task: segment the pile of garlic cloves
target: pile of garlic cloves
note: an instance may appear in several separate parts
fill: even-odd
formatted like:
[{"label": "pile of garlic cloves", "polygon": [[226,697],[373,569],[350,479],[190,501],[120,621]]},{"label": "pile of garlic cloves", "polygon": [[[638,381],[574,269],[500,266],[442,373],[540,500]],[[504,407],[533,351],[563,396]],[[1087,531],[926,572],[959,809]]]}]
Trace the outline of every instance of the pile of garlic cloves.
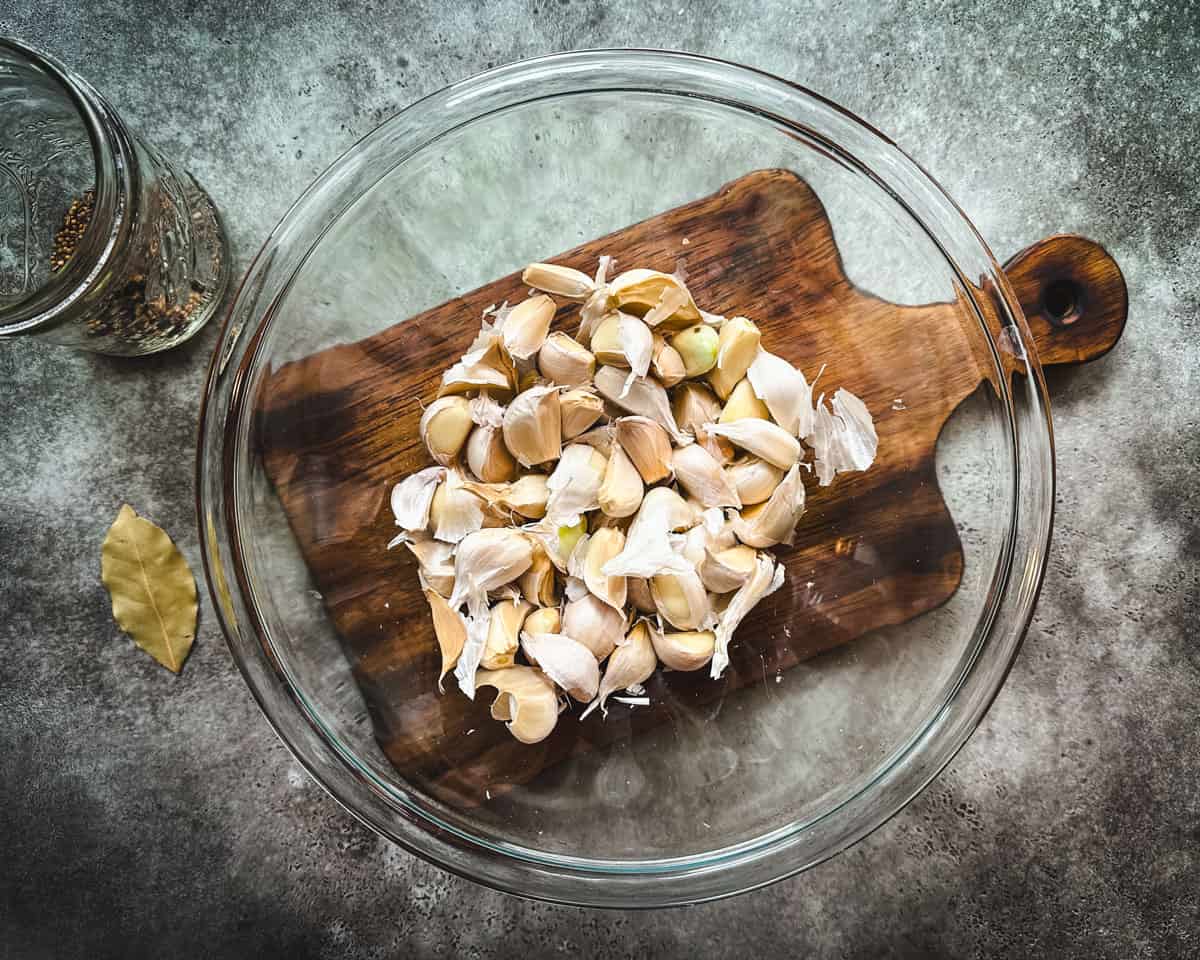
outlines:
[{"label": "pile of garlic cloves", "polygon": [[[548,736],[571,699],[587,705],[580,718],[613,698],[645,704],[643,685],[658,667],[690,671],[709,665],[713,679],[726,669],[731,636],[753,607],[782,584],[784,569],[767,548],[790,542],[806,501],[802,470],[826,486],[841,472],[866,470],[874,460],[878,438],[866,404],[843,388],[834,392],[829,410],[800,371],[762,346],[759,329],[748,318],[716,316],[699,309],[681,276],[637,268],[607,279],[612,261],[602,257],[595,277],[555,264],[531,264],[522,275],[534,295],[513,307],[489,308],[469,352],[443,374],[438,397],[423,411],[420,434],[435,464],[396,483],[390,499],[400,533],[388,546],[405,545],[415,558],[441,654],[441,685],[450,671],[468,698],[485,685],[499,691],[490,711],[521,741],[534,744]],[[579,303],[577,334],[550,331],[557,307],[555,298]]]}]

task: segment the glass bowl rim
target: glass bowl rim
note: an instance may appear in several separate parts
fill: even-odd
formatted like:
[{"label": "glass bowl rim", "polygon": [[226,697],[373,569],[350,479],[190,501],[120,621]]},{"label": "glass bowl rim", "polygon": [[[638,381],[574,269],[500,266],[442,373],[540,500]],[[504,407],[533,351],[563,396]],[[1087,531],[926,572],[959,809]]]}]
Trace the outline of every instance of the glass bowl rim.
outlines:
[{"label": "glass bowl rim", "polygon": [[[672,51],[616,49],[555,54],[501,66],[450,85],[411,104],[356,142],[315,179],[283,216],[250,265],[229,308],[211,362],[202,398],[196,466],[197,511],[206,581],[226,641],[247,685],[280,739],[320,785],[357,819],[402,847],[468,879],[533,898],[590,906],[651,907],[697,902],[758,888],[824,861],[884,824],[932,781],[967,740],[998,693],[1020,647],[1040,589],[1052,523],[1054,479],[1053,437],[1045,388],[1028,328],[1001,268],[967,217],[934,179],[884,135],[846,109],[804,87],[756,69],[713,58]],[[857,793],[810,821],[778,827],[754,839],[709,853],[656,861],[597,861],[545,853],[462,835],[423,812],[398,808],[310,710],[303,692],[264,650],[271,642],[247,591],[237,533],[236,497],[229,497],[216,532],[207,483],[219,471],[223,493],[233,488],[230,454],[245,396],[238,393],[279,297],[263,309],[256,299],[284,236],[318,211],[336,221],[346,208],[325,214],[326,193],[399,123],[412,125],[400,164],[449,130],[493,112],[469,112],[473,97],[506,90],[515,98],[504,107],[572,93],[637,90],[679,97],[680,89],[652,89],[625,81],[539,95],[532,88],[549,78],[576,77],[617,67],[635,71],[668,70],[711,91],[709,100],[814,133],[802,125],[752,102],[756,87],[820,111],[868,136],[889,162],[886,175],[865,164],[861,169],[899,202],[937,244],[949,264],[962,276],[938,228],[916,215],[910,202],[919,188],[941,216],[937,226],[968,246],[985,268],[981,285],[962,284],[995,355],[998,340],[985,325],[976,297],[986,297],[1008,337],[1007,352],[1026,365],[1029,398],[1049,462],[1031,474],[1040,487],[1042,510],[1037,516],[1021,517],[1018,478],[1022,465],[1011,396],[1005,405],[1010,430],[1014,501],[1006,543],[1011,553],[1018,523],[1027,523],[1033,564],[1022,570],[1014,608],[1002,636],[995,615],[982,628],[982,639],[961,659],[949,694]],[[245,330],[238,308],[252,313],[256,326],[243,348],[232,394],[213,433],[218,450],[210,449],[208,426],[217,413],[219,384]],[[856,806],[867,806],[805,852],[798,839]],[[964,705],[962,693],[988,653],[988,678]],[[235,599],[254,629],[254,642],[242,643],[232,608]],[[237,575],[231,592],[220,564],[218,538],[228,547]],[[285,291],[325,232],[319,229],[285,281]],[[1013,569],[1004,568],[998,605],[1011,590]],[[319,742],[307,737],[296,722],[318,728]],[[871,796],[885,793],[888,801],[870,808]],[[261,686],[267,680],[280,686],[285,696]],[[380,803],[389,807],[384,823]]]}]

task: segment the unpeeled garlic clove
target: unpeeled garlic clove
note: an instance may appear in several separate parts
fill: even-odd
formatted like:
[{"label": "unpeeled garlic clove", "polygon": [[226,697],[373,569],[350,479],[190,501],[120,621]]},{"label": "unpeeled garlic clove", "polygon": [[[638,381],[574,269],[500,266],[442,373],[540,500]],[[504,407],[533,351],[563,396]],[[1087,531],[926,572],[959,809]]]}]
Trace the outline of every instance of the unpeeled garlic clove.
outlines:
[{"label": "unpeeled garlic clove", "polygon": [[685,631],[687,632],[651,633],[652,643],[657,656],[664,666],[677,671],[696,671],[709,662],[713,656],[715,645],[715,634],[711,631]]},{"label": "unpeeled garlic clove", "polygon": [[761,337],[758,327],[745,317],[732,317],[721,326],[718,336],[719,344],[716,366],[708,373],[708,380],[719,397],[726,399],[740,380],[744,377],[758,350]]},{"label": "unpeeled garlic clove", "polygon": [[565,604],[562,615],[561,632],[587,647],[599,662],[611,653],[618,641],[624,639],[625,619],[624,613],[615,609],[595,595],[589,592]]},{"label": "unpeeled garlic clove", "polygon": [[427,540],[417,541],[409,540],[405,544],[418,563],[419,573],[422,583],[446,598],[452,595],[454,583],[453,545],[435,540]]},{"label": "unpeeled garlic clove", "polygon": [[652,484],[670,476],[672,460],[671,440],[665,429],[656,421],[644,416],[619,417],[614,423],[615,438],[634,465],[645,484]]},{"label": "unpeeled garlic clove", "polygon": [[444,373],[439,390],[439,396],[458,395],[481,390],[491,391],[504,398],[511,396],[514,391],[516,380],[515,369],[504,347],[499,335],[494,333],[488,335],[482,334],[467,354]]},{"label": "unpeeled garlic clove", "polygon": [[509,450],[523,466],[528,467],[558,458],[561,452],[561,417],[558,388],[551,386],[536,386],[519,393],[505,410],[502,429],[504,442]]},{"label": "unpeeled garlic clove", "polygon": [[599,505],[598,496],[603,480],[607,464],[605,457],[590,445],[575,443],[563,449],[561,458],[547,481],[549,496],[547,506],[547,517],[551,522],[563,525],[573,524],[588,511],[596,509]]},{"label": "unpeeled garlic clove", "polygon": [[483,529],[467,535],[459,544],[455,558],[455,589],[450,602],[456,610],[466,601],[473,616],[480,616],[486,609],[486,593],[519,578],[532,564],[533,550],[531,540],[521,532],[510,528]]},{"label": "unpeeled garlic clove", "polygon": [[613,444],[613,431],[610,423],[607,423],[594,427],[575,437],[573,442],[586,444],[596,449],[605,457],[610,457]]},{"label": "unpeeled garlic clove", "polygon": [[558,634],[561,630],[562,624],[560,612],[556,607],[542,607],[534,610],[527,615],[522,629],[532,633],[543,634]]},{"label": "unpeeled garlic clove", "polygon": [[685,573],[656,575],[651,580],[651,591],[658,613],[668,622],[680,630],[694,630],[704,623],[710,611],[709,598],[699,575],[692,569]]},{"label": "unpeeled garlic clove", "polygon": [[596,285],[588,275],[578,270],[549,263],[534,263],[527,266],[522,273],[523,284],[569,300],[585,300],[594,292]]},{"label": "unpeeled garlic clove", "polygon": [[805,437],[812,431],[814,414],[812,399],[812,387],[800,371],[786,360],[760,347],[747,372],[747,379],[757,397],[764,402],[775,422],[794,435]]},{"label": "unpeeled garlic clove", "polygon": [[638,612],[645,614],[656,614],[656,609],[651,592],[649,581],[641,577],[627,577],[627,597],[629,601]]},{"label": "unpeeled garlic clove", "polygon": [[671,405],[674,418],[680,429],[695,433],[697,429],[711,422],[716,422],[721,412],[721,404],[709,388],[700,383],[687,382],[678,386],[672,394]]},{"label": "unpeeled garlic clove", "polygon": [[409,532],[424,531],[428,525],[430,508],[438,486],[444,478],[446,473],[445,468],[438,466],[423,469],[412,474],[394,486],[391,493],[390,502],[397,526]]},{"label": "unpeeled garlic clove", "polygon": [[461,474],[457,470],[448,469],[444,479],[435,492],[430,505],[430,526],[435,539],[456,544],[483,526],[484,521],[483,500],[467,490]]},{"label": "unpeeled garlic clove", "polygon": [[724,610],[719,615],[715,631],[715,649],[710,674],[713,679],[719,678],[729,661],[728,646],[734,632],[745,617],[755,605],[781,585],[784,578],[783,564],[777,564],[767,552],[760,552],[757,557],[754,571],[745,583],[733,594]]},{"label": "unpeeled garlic clove", "polygon": [[650,318],[647,322],[650,326],[664,325],[670,328],[697,322],[701,319],[699,310],[686,286],[676,276],[647,269],[635,269],[619,274],[609,285],[609,295],[612,302],[634,313],[646,315]]},{"label": "unpeeled garlic clove", "polygon": [[522,743],[533,744],[544,740],[556,726],[559,709],[557,692],[552,682],[541,672],[521,664],[501,670],[479,670],[473,682],[478,687],[489,686],[498,689],[498,695],[491,708],[491,714],[494,719],[505,721],[511,734]]},{"label": "unpeeled garlic clove", "polygon": [[598,493],[598,502],[601,510],[607,517],[622,518],[633,516],[642,502],[644,491],[643,479],[633,462],[619,444],[612,444],[602,484]]},{"label": "unpeeled garlic clove", "polygon": [[645,621],[639,621],[610,655],[598,692],[598,697],[582,715],[581,720],[598,706],[603,710],[607,698],[614,693],[646,681],[653,673],[657,666],[657,660],[651,637],[651,626]]},{"label": "unpeeled garlic clove", "polygon": [[547,477],[541,474],[527,474],[510,483],[483,483],[472,481],[462,481],[463,488],[483,499],[492,510],[507,510],[529,519],[541,519],[545,515],[548,496]]},{"label": "unpeeled garlic clove", "polygon": [[783,479],[785,471],[762,459],[750,456],[742,458],[725,467],[726,474],[733,484],[744,506],[749,506],[763,502],[769,498]]},{"label": "unpeeled garlic clove", "polygon": [[595,371],[596,359],[593,353],[566,334],[559,331],[550,335],[540,349],[538,356],[538,368],[542,375],[554,383],[569,386],[579,386],[589,384]]},{"label": "unpeeled garlic clove", "polygon": [[711,433],[707,425],[698,428],[695,432],[695,443],[700,446],[716,461],[718,465],[723,467],[734,458],[734,449],[727,439]]},{"label": "unpeeled garlic clove", "polygon": [[678,352],[660,334],[654,334],[652,361],[652,371],[656,379],[666,388],[671,388],[683,381],[686,375],[685,365]]},{"label": "unpeeled garlic clove", "polygon": [[666,390],[651,377],[637,379],[625,390],[626,378],[622,371],[614,367],[605,366],[596,371],[595,386],[601,396],[632,414],[648,417],[662,425],[675,443],[681,445],[691,442],[691,436],[680,430],[674,419]]},{"label": "unpeeled garlic clove", "polygon": [[734,530],[739,540],[750,547],[763,548],[782,543],[792,544],[796,524],[803,513],[805,505],[805,492],[800,473],[800,467],[797,463],[788,472],[766,501],[743,510],[734,520]]},{"label": "unpeeled garlic clove", "polygon": [[439,690],[444,691],[443,680],[445,676],[457,663],[467,639],[467,628],[462,616],[441,596],[431,588],[422,590],[430,607],[435,634],[441,654],[441,669],[438,682]]},{"label": "unpeeled garlic clove", "polygon": [[499,329],[504,345],[510,356],[519,360],[526,360],[538,353],[545,342],[555,313],[555,305],[551,297],[541,294],[522,301],[509,311],[500,325]]},{"label": "unpeeled garlic clove", "polygon": [[740,545],[717,551],[706,549],[705,557],[698,568],[705,588],[716,594],[725,594],[737,589],[749,578],[755,567],[757,551],[750,546]]},{"label": "unpeeled garlic clove", "polygon": [[582,577],[590,592],[597,597],[617,610],[623,610],[626,598],[626,582],[624,576],[608,576],[602,573],[603,565],[620,553],[625,543],[625,535],[621,530],[611,527],[597,529],[590,537],[583,565]]},{"label": "unpeeled garlic clove", "polygon": [[734,445],[782,469],[789,469],[799,461],[802,451],[799,441],[772,421],[749,418],[725,424],[714,424],[706,427],[710,433],[728,438]]},{"label": "unpeeled garlic clove", "polygon": [[474,425],[471,415],[469,400],[460,396],[439,397],[423,412],[419,425],[420,436],[433,459],[444,466],[453,462],[463,447]]},{"label": "unpeeled garlic clove", "polygon": [[561,423],[562,437],[564,441],[574,439],[589,429],[604,414],[604,405],[602,400],[588,389],[578,388],[564,392],[560,397]]},{"label": "unpeeled garlic clove", "polygon": [[701,376],[711,371],[716,364],[719,346],[719,333],[711,327],[703,324],[697,324],[684,330],[672,337],[670,343],[678,353],[683,363],[686,377],[691,378]]},{"label": "unpeeled garlic clove", "polygon": [[521,577],[519,583],[522,593],[530,603],[540,606],[554,606],[557,602],[555,568],[541,540],[535,540],[533,544],[533,553],[530,567]]},{"label": "unpeeled garlic clove", "polygon": [[539,634],[523,631],[521,637],[521,646],[527,657],[533,662],[559,687],[577,701],[587,703],[595,697],[599,686],[600,674],[597,660],[586,646],[564,634]]},{"label": "unpeeled garlic clove", "polygon": [[741,508],[741,502],[734,487],[718,462],[700,444],[696,443],[673,450],[671,465],[682,489],[695,498],[704,508],[721,507]]},{"label": "unpeeled garlic clove", "polygon": [[502,669],[513,666],[515,662],[515,655],[519,647],[520,629],[533,605],[526,601],[503,600],[493,606],[489,622],[487,638],[480,663],[481,667],[490,670]]},{"label": "unpeeled garlic clove", "polygon": [[621,553],[604,565],[602,571],[605,575],[648,578],[660,573],[685,573],[694,569],[673,546],[668,535],[673,531],[693,526],[694,512],[677,492],[668,487],[656,487],[647,492],[635,518],[628,531],[624,548]]},{"label": "unpeeled garlic clove", "polygon": [[469,436],[466,446],[466,457],[467,463],[473,474],[483,483],[498,483],[510,481],[516,476],[517,464],[504,443],[501,429],[490,426],[476,426]]},{"label": "unpeeled garlic clove", "polygon": [[770,419],[770,413],[767,406],[757,396],[749,379],[745,378],[738,382],[730,394],[721,412],[718,422],[724,424],[750,418],[765,420]]}]

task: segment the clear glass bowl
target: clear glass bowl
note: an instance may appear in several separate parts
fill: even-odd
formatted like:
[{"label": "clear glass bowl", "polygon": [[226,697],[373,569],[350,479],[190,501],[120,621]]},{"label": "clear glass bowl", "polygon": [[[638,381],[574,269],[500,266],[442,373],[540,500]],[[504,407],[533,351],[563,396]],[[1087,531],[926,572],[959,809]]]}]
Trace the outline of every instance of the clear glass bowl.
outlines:
[{"label": "clear glass bowl", "polygon": [[[204,400],[197,471],[206,572],[233,655],[272,725],[313,776],[358,819],[408,849],[461,875],[526,896],[588,905],[653,906],[693,902],[748,890],[815,865],[859,839],[899,810],[940,771],[978,723],[1006,676],[1029,620],[1041,581],[1053,506],[1053,443],[1043,383],[1027,327],[1004,274],[965,216],[934,182],[887,139],[844,110],[800,87],[744,67],[672,52],[602,51],[555,56],[504,67],[456,84],[409,107],[358,143],[314,183],[271,235],[245,277],[214,357]],[[634,734],[615,710],[616,738],[478,803],[459,802],[418,773],[400,774],[383,753],[356,677],[355,653],[343,649],[264,466],[263,451],[305,428],[318,411],[296,401],[284,418],[258,416],[271,380],[286,364],[368,336],[525,265],[714,191],[745,174],[768,167],[793,170],[811,186],[827,209],[845,271],[857,286],[894,303],[946,305],[912,324],[925,393],[935,400],[966,363],[978,366],[985,381],[952,416],[937,442],[935,474],[963,542],[962,582],[945,603],[911,620],[885,627],[770,677],[715,700],[675,702],[670,724]],[[810,582],[791,569],[786,601],[808,616],[828,603],[815,570]],[[362,536],[391,525],[383,485],[362,503]],[[895,357],[871,350],[869,328],[851,346],[860,361],[886,372]],[[338,464],[311,456],[291,466],[318,481]],[[920,576],[924,560],[919,532],[914,535],[910,574]],[[869,567],[873,556],[870,532],[856,544],[855,558]],[[410,440],[419,408],[415,403],[396,420]],[[742,629],[738,644],[787,643]],[[390,362],[421,362],[415,351]]]}]

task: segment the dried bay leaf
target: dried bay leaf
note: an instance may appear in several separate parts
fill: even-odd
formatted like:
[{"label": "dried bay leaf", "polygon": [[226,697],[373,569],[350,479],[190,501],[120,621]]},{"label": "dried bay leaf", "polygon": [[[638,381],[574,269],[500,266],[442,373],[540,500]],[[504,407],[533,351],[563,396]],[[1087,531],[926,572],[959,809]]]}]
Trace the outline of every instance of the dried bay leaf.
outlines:
[{"label": "dried bay leaf", "polygon": [[179,673],[194,641],[198,609],[195,579],[185,559],[170,538],[161,528],[141,517],[128,505],[123,505],[107,534],[101,550],[101,579],[111,596],[114,620],[138,645],[171,671]]}]

